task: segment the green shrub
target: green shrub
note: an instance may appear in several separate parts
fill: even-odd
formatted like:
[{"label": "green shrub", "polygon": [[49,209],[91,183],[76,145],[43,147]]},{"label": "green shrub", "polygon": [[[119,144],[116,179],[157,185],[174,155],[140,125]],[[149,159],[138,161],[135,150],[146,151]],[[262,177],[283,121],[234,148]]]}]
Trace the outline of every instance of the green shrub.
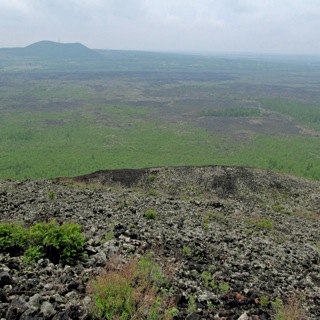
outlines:
[{"label": "green shrub", "polygon": [[150,189],[148,192],[149,195],[152,196],[157,196],[159,194],[158,190],[154,189]]},{"label": "green shrub", "polygon": [[301,306],[301,301],[300,301],[294,297],[289,298],[286,304],[281,299],[277,298],[275,301],[271,301],[271,303],[274,313],[273,320],[306,320],[307,318]]},{"label": "green shrub", "polygon": [[223,294],[225,294],[229,292],[230,291],[230,287],[228,283],[224,282],[220,283],[219,282],[218,287],[219,291]]},{"label": "green shrub", "polygon": [[207,271],[203,271],[201,275],[204,281],[205,287],[217,288],[216,287],[216,286],[215,282],[214,277],[211,273]]},{"label": "green shrub", "polygon": [[147,180],[149,181],[147,182],[152,182],[156,180],[156,175],[148,175]]},{"label": "green shrub", "polygon": [[155,220],[156,218],[156,211],[154,210],[147,210],[145,214],[145,217],[150,220]]},{"label": "green shrub", "polygon": [[187,311],[188,313],[192,313],[197,311],[197,306],[196,301],[194,296],[190,296],[188,300],[188,306]]},{"label": "green shrub", "polygon": [[81,233],[81,226],[70,223],[65,223],[60,225],[55,221],[48,223],[38,223],[30,228],[28,234],[29,248],[25,253],[27,261],[40,256],[47,257],[53,262],[60,262],[64,264],[68,263],[72,263],[76,260],[82,258],[84,254],[85,237]]},{"label": "green shrub", "polygon": [[269,220],[265,220],[267,219],[259,221],[254,225],[259,229],[270,231],[273,230],[274,226],[273,225],[273,221]]},{"label": "green shrub", "polygon": [[95,278],[89,281],[88,286],[88,293],[92,298],[93,303],[90,311],[93,317],[97,319],[120,319],[124,320],[135,319],[148,319],[152,320],[163,319],[170,319],[176,315],[178,311],[169,301],[168,297],[163,294],[164,290],[162,290],[167,284],[166,278],[152,256],[148,255],[137,259],[133,259],[118,268],[112,264]]},{"label": "green shrub", "polygon": [[25,229],[20,225],[12,223],[1,223],[0,226],[0,252],[17,253],[21,253],[24,249],[27,243],[27,235]]},{"label": "green shrub", "polygon": [[52,202],[56,200],[56,195],[55,191],[51,190],[48,192],[48,196],[50,200],[51,202],[52,200]]},{"label": "green shrub", "polygon": [[183,255],[186,256],[190,257],[192,254],[192,249],[188,246],[183,246],[182,251]]}]

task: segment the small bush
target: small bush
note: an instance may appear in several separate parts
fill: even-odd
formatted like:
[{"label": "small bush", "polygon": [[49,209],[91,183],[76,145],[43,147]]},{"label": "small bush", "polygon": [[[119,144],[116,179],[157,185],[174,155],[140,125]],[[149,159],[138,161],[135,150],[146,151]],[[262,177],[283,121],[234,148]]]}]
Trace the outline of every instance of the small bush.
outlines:
[{"label": "small bush", "polygon": [[274,228],[274,224],[272,220],[268,219],[262,219],[258,217],[252,217],[251,219],[247,219],[248,224],[254,228],[258,229],[262,231],[264,230],[267,231],[272,231]]},{"label": "small bush", "polygon": [[263,220],[259,221],[255,224],[256,228],[269,231],[273,230],[274,226],[273,227],[273,222],[270,220]]},{"label": "small bush", "polygon": [[24,228],[20,225],[11,223],[1,223],[0,226],[0,251],[10,253],[21,253],[24,249],[27,243],[27,235]]},{"label": "small bush", "polygon": [[215,285],[214,277],[211,273],[207,271],[203,271],[201,275],[204,281],[205,287],[217,288],[216,287],[216,283]]},{"label": "small bush", "polygon": [[48,192],[48,196],[50,200],[51,202],[52,200],[52,202],[56,200],[56,195],[55,191],[51,190]]},{"label": "small bush", "polygon": [[148,192],[149,195],[152,196],[157,196],[159,194],[158,190],[154,189],[150,189]]},{"label": "small bush", "polygon": [[147,180],[149,181],[147,182],[152,182],[156,180],[156,175],[148,175]]},{"label": "small bush", "polygon": [[182,251],[183,255],[189,257],[192,255],[192,249],[188,246],[183,246]]},{"label": "small bush", "polygon": [[306,320],[307,318],[304,312],[301,307],[300,301],[298,300],[294,297],[291,297],[285,304],[281,299],[277,299],[271,303],[274,311],[274,315],[273,320]]},{"label": "small bush", "polygon": [[155,262],[152,256],[148,255],[140,258],[131,260],[120,268],[116,266],[111,265],[98,276],[90,281],[88,285],[88,294],[92,296],[93,303],[91,309],[91,313],[94,318],[101,319],[120,319],[124,320],[135,319],[170,319],[177,314],[177,310],[170,302],[170,297],[165,296],[161,290],[167,285],[167,281],[160,268]]},{"label": "small bush", "polygon": [[149,220],[155,220],[156,218],[156,211],[154,210],[147,210],[145,214],[145,217]]},{"label": "small bush", "polygon": [[76,260],[82,258],[84,254],[85,237],[81,233],[81,228],[79,225],[70,223],[65,223],[60,226],[55,220],[49,223],[38,223],[30,228],[28,234],[28,238],[30,246],[26,253],[27,260],[32,260],[33,257],[43,256],[49,258],[52,262],[72,263]]},{"label": "small bush", "polygon": [[49,258],[53,262],[72,263],[77,259],[83,258],[84,254],[85,237],[81,233],[81,228],[78,224],[66,223],[59,225],[57,222],[53,221],[49,223],[37,223],[28,230],[17,224],[4,223],[0,224],[0,251],[12,254],[19,254],[24,253],[24,260],[29,263],[43,257]]}]

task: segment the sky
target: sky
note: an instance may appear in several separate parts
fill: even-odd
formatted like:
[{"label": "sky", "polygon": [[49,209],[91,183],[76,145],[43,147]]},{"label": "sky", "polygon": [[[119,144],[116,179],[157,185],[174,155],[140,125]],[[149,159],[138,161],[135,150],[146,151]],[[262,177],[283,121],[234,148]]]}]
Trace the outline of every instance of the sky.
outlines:
[{"label": "sky", "polygon": [[49,40],[64,43],[79,42],[93,49],[109,49],[180,52],[215,53],[263,53],[286,54],[320,54],[320,0],[314,0],[0,0],[0,47],[23,47],[41,40]]}]

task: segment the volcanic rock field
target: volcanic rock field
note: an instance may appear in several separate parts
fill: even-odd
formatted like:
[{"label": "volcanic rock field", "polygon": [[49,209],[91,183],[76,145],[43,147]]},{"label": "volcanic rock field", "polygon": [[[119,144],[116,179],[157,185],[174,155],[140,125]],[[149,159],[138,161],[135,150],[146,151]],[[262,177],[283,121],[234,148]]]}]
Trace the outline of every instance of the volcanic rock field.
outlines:
[{"label": "volcanic rock field", "polygon": [[[93,319],[90,310],[92,300],[87,287],[88,282],[105,268],[115,256],[124,263],[133,257],[151,253],[168,278],[176,308],[180,311],[173,319],[229,319],[254,320],[275,319],[274,302],[281,298],[283,305],[298,304],[304,319],[320,319],[320,183],[258,169],[238,167],[208,166],[204,167],[165,167],[130,170],[117,170],[99,171],[82,177],[35,181],[0,180],[0,222],[17,222],[27,226],[40,222],[55,220],[59,223],[68,222],[80,224],[86,239],[86,257],[70,266],[42,259],[30,264],[25,264],[21,255],[0,253],[0,319]],[[146,213],[150,209],[156,216],[147,220]],[[190,301],[194,302],[191,309]]]}]

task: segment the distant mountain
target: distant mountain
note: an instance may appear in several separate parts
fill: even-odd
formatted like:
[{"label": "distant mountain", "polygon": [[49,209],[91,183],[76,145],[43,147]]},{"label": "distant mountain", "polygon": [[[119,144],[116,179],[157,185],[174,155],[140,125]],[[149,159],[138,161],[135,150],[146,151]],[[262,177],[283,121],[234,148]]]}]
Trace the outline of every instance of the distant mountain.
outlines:
[{"label": "distant mountain", "polygon": [[100,54],[88,48],[80,43],[60,43],[49,41],[41,41],[30,45],[22,49],[23,54],[29,56],[35,56],[44,58],[69,59],[95,59],[101,57]]},{"label": "distant mountain", "polygon": [[80,43],[59,43],[51,41],[40,41],[23,48],[14,48],[6,49],[8,54],[9,53],[17,56],[29,58],[28,57],[43,59],[57,60],[93,60],[103,58],[103,56],[95,51],[88,48]]}]

